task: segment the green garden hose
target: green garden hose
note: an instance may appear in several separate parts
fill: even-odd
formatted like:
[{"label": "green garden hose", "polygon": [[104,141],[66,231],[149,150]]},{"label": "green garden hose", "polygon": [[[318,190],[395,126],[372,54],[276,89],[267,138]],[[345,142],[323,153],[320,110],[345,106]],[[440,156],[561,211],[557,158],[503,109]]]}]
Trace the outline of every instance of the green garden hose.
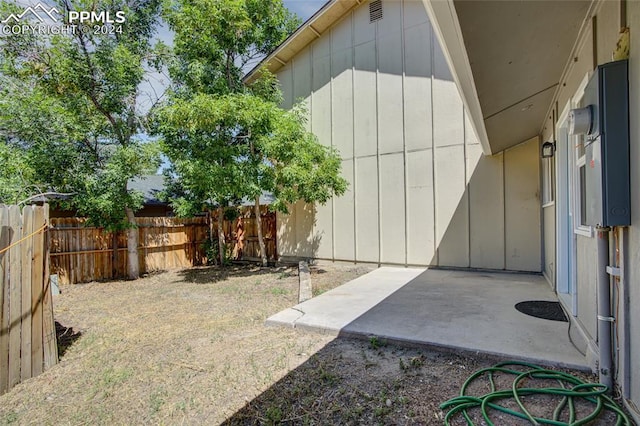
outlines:
[{"label": "green garden hose", "polygon": [[[474,373],[466,380],[461,389],[460,396],[451,399],[441,404],[440,408],[448,411],[444,418],[445,425],[449,426],[453,416],[461,414],[470,426],[474,425],[469,410],[479,408],[486,423],[490,426],[494,425],[489,416],[491,409],[516,417],[530,421],[532,425],[577,426],[586,424],[594,420],[605,410],[615,413],[617,426],[632,425],[630,419],[618,405],[606,394],[609,390],[607,386],[597,383],[586,383],[572,375],[562,372],[545,369],[539,366],[522,362],[509,361],[497,364],[492,367],[480,369]],[[551,395],[559,398],[559,402],[554,411],[551,420],[535,416],[525,407],[522,397],[529,395]],[[467,395],[467,389],[471,383],[484,376],[488,377],[491,391],[481,396]],[[494,377],[495,373],[515,376],[510,389],[497,389]],[[557,385],[550,387],[519,387],[528,379],[553,380]],[[578,400],[588,401],[593,407],[592,411],[582,418],[577,418],[576,404]],[[497,401],[512,398],[520,409],[519,411],[499,405]],[[569,421],[559,420],[563,417]]]}]

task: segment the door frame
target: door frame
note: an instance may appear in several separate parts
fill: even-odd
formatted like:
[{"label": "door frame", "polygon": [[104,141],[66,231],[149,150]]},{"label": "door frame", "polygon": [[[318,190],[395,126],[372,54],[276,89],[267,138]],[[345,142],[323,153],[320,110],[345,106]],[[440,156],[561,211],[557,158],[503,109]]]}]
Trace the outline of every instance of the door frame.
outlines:
[{"label": "door frame", "polygon": [[576,245],[577,239],[574,230],[573,212],[574,208],[573,191],[573,148],[572,139],[568,132],[568,116],[572,103],[570,99],[559,116],[556,126],[556,159],[555,163],[556,171],[556,200],[555,204],[556,208],[556,292],[558,297],[569,310],[573,316],[577,316],[577,297],[576,268],[577,254]]},{"label": "door frame", "polygon": [[556,207],[556,260],[557,268],[556,291],[560,300],[568,307],[574,317],[578,317],[577,256],[577,234],[592,238],[593,228],[580,225],[580,218],[575,216],[580,214],[580,201],[577,196],[576,185],[578,185],[578,159],[575,152],[577,137],[568,134],[568,116],[571,108],[576,108],[584,96],[585,89],[593,72],[587,72],[574,94],[567,102],[556,124],[556,134],[558,139],[556,143],[556,192],[557,196]]}]

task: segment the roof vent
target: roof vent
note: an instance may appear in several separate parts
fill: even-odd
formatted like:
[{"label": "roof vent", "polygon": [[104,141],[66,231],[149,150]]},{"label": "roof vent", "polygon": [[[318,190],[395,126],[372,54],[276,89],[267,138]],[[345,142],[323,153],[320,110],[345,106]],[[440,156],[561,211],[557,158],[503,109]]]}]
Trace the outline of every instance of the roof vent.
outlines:
[{"label": "roof vent", "polygon": [[373,23],[378,21],[382,19],[383,17],[383,9],[382,0],[372,0],[369,4],[370,23]]}]

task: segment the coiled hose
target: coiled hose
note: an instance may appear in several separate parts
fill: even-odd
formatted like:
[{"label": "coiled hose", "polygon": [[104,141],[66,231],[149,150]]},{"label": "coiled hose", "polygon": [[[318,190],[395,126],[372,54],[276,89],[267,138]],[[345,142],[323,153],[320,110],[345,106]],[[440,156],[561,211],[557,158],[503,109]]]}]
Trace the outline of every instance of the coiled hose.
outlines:
[{"label": "coiled hose", "polygon": [[[494,425],[489,416],[489,410],[495,410],[516,417],[528,420],[534,425],[540,425],[577,426],[586,424],[594,420],[605,410],[609,410],[616,414],[616,425],[632,425],[630,419],[618,405],[606,394],[609,390],[607,386],[597,383],[586,383],[572,375],[562,372],[545,369],[536,365],[522,362],[508,361],[476,371],[466,380],[461,389],[460,396],[451,399],[439,405],[442,410],[449,410],[444,418],[445,425],[449,426],[453,416],[460,413],[470,426],[474,425],[468,411],[479,408],[486,423],[490,426]],[[528,395],[551,395],[559,397],[559,402],[553,412],[553,417],[549,419],[534,416],[525,406],[521,397]],[[491,392],[481,396],[475,396],[467,395],[467,388],[477,379],[486,375],[489,380]],[[499,373],[515,376],[510,389],[497,390],[494,374]],[[525,379],[539,379],[555,381],[558,385],[551,387],[539,387],[529,388],[520,386]],[[593,410],[584,417],[577,419],[576,402],[579,398],[593,404]],[[513,399],[521,410],[518,411],[499,405],[497,400]],[[568,422],[560,421],[561,417],[568,418]],[[516,369],[510,367],[521,367]]]}]

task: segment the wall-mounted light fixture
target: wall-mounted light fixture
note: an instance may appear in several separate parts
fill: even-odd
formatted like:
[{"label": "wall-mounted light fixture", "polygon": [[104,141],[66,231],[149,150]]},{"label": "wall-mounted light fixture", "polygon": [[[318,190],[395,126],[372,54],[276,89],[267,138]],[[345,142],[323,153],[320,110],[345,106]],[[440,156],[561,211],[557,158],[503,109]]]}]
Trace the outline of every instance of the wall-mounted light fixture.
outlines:
[{"label": "wall-mounted light fixture", "polygon": [[555,142],[549,142],[551,141],[543,143],[541,151],[541,157],[544,158],[551,158],[554,156],[555,150],[556,145]]}]

